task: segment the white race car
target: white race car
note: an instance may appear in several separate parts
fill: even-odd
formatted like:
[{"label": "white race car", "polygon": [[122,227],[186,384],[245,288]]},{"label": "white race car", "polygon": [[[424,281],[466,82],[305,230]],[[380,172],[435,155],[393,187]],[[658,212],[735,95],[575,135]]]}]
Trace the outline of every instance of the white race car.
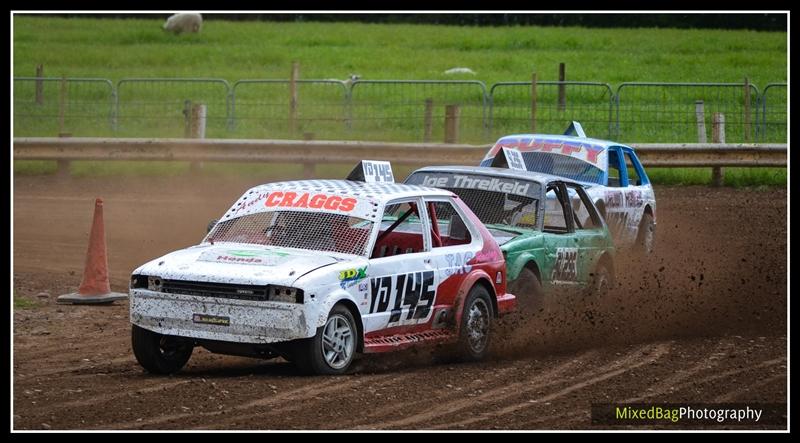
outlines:
[{"label": "white race car", "polygon": [[495,143],[481,162],[481,166],[505,167],[557,175],[580,182],[605,219],[617,247],[636,247],[646,254],[653,253],[656,220],[656,205],[655,194],[643,167],[632,148],[616,142],[587,138],[579,123],[573,122],[565,133],[574,135],[559,135],[525,134],[504,136]]},{"label": "white race car", "polygon": [[266,184],[249,189],[213,227],[201,244],[168,254],[139,267],[132,273],[130,287],[130,312],[133,351],[140,364],[151,373],[173,373],[183,368],[196,345],[213,352],[267,358],[281,356],[296,363],[301,370],[311,373],[338,374],[346,371],[356,352],[383,352],[421,343],[453,343],[467,359],[481,359],[487,352],[492,318],[515,308],[515,296],[506,293],[505,261],[497,243],[468,207],[450,191],[401,184],[342,180],[310,180]]}]

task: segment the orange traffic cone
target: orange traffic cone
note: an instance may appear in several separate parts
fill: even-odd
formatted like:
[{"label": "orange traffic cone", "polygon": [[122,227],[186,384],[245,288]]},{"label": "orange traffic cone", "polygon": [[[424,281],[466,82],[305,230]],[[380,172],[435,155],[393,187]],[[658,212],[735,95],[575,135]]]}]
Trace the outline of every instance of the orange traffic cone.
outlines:
[{"label": "orange traffic cone", "polygon": [[103,202],[101,198],[96,198],[95,208],[83,278],[77,293],[64,294],[58,297],[58,303],[85,304],[92,304],[111,303],[116,300],[129,298],[127,294],[111,292],[109,283],[105,236],[103,218]]}]

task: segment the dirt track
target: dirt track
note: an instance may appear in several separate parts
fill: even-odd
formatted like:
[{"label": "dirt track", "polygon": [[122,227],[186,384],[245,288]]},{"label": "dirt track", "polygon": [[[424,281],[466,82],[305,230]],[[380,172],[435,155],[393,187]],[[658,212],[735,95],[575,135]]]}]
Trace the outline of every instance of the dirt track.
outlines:
[{"label": "dirt track", "polygon": [[105,307],[60,306],[54,302],[57,295],[75,290],[80,281],[95,195],[104,197],[112,289],[125,293],[130,270],[152,258],[199,241],[209,220],[224,212],[246,187],[259,182],[224,179],[77,179],[60,182],[53,178],[16,177],[14,195],[14,296],[38,303],[38,308],[14,310],[14,429],[370,429],[597,429],[590,422],[590,403],[764,402],[786,403],[786,346],[787,295],[786,190],[765,191],[697,188],[658,188],[657,256],[650,264],[623,264],[615,292],[604,302],[554,306],[542,317],[526,323],[511,317],[496,329],[493,357],[480,364],[437,363],[428,350],[368,356],[356,362],[354,374],[341,377],[300,377],[289,363],[220,356],[198,348],[183,372],[171,377],[148,376],[137,364],[130,348],[127,302]]}]

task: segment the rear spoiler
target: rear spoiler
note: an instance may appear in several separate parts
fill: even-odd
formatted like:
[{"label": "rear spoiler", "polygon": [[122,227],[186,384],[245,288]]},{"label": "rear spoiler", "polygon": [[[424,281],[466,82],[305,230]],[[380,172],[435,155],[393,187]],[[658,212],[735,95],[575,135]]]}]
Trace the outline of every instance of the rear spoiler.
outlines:
[{"label": "rear spoiler", "polygon": [[387,183],[395,183],[394,178],[390,162],[386,161],[362,160],[355,167],[348,175],[345,179],[352,181],[359,181],[367,183],[374,183],[378,182]]}]

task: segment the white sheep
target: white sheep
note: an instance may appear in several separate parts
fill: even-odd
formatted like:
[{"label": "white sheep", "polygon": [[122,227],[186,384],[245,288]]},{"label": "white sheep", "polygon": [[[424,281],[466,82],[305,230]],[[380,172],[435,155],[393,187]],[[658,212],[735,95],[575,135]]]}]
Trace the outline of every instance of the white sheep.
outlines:
[{"label": "white sheep", "polygon": [[465,67],[456,67],[448,70],[443,73],[447,75],[460,74],[465,74],[476,75],[476,73],[469,68]]},{"label": "white sheep", "polygon": [[178,13],[169,17],[163,26],[163,30],[180,34],[184,32],[199,33],[202,27],[202,18],[201,14],[195,13]]}]

